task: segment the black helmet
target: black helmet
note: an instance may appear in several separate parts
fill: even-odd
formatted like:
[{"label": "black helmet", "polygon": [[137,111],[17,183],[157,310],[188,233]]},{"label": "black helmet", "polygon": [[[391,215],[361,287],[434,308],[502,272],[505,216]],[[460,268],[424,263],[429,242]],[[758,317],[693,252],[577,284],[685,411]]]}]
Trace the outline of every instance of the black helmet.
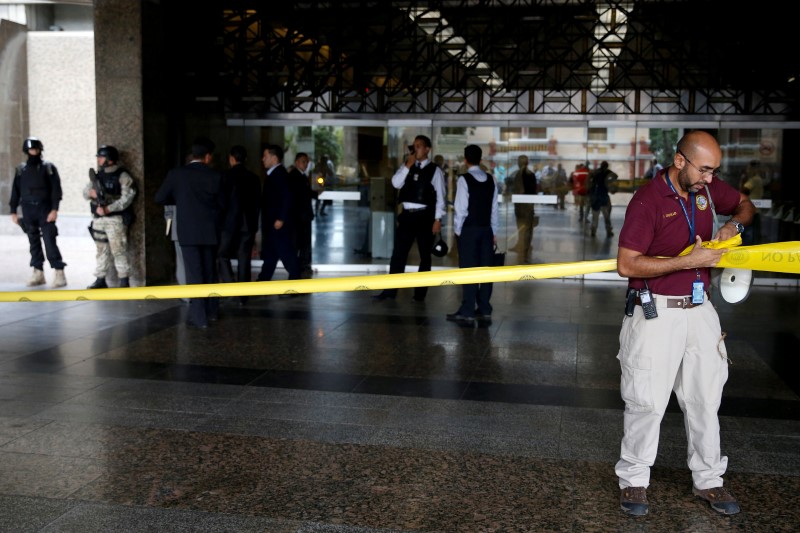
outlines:
[{"label": "black helmet", "polygon": [[99,157],[105,157],[107,160],[115,162],[115,163],[119,161],[119,153],[117,149],[113,146],[109,145],[103,145],[98,148],[96,156]]},{"label": "black helmet", "polygon": [[29,137],[23,143],[22,151],[27,154],[29,149],[34,148],[39,149],[41,152],[43,149],[43,145],[41,141],[37,138]]},{"label": "black helmet", "polygon": [[431,251],[432,255],[439,257],[443,257],[447,255],[449,249],[447,243],[439,236],[438,240],[435,243]]}]

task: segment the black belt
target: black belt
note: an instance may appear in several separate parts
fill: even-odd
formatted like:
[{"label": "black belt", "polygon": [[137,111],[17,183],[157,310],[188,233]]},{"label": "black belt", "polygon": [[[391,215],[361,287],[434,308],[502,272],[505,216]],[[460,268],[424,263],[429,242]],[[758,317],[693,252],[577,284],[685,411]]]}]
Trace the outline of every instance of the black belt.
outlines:
[{"label": "black belt", "polygon": [[[687,297],[670,298],[666,298],[667,305],[665,306],[668,308],[675,308],[688,309],[702,305],[703,304],[696,304],[692,302],[692,296],[685,296]],[[637,297],[635,301],[636,305],[641,305],[640,297]]]},{"label": "black belt", "polygon": [[409,213],[413,213],[426,211],[430,208],[425,207],[419,208],[405,208],[404,206],[403,211]]}]

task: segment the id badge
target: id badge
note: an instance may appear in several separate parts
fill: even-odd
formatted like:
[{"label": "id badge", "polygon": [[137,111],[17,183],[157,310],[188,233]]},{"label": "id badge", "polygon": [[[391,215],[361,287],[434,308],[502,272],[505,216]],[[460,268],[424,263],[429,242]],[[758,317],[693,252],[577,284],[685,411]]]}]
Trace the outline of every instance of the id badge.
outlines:
[{"label": "id badge", "polygon": [[692,303],[697,305],[698,304],[703,304],[705,294],[703,281],[699,280],[694,280],[692,288]]}]

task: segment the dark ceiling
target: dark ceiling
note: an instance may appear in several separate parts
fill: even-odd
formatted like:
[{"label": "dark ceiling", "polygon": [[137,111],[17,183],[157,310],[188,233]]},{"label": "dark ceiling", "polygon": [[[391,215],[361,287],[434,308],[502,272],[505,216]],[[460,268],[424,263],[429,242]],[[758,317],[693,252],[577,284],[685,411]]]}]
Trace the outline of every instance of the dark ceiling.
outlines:
[{"label": "dark ceiling", "polygon": [[[190,12],[183,2],[164,0],[160,4],[165,23],[161,41],[151,45],[166,66],[162,73],[186,97],[182,105],[212,101],[228,114],[257,114],[281,112],[449,112],[480,113],[501,109],[522,113],[541,112],[540,102],[578,96],[584,103],[564,105],[564,113],[593,113],[608,108],[591,106],[592,101],[623,99],[626,112],[654,112],[640,102],[664,100],[668,112],[699,113],[719,112],[746,115],[794,115],[800,101],[797,81],[789,81],[800,74],[795,42],[796,25],[787,2],[762,4],[699,0],[618,2],[555,1],[407,1],[295,2],[230,0],[210,3],[193,3]],[[624,97],[635,94],[639,110]],[[708,107],[706,100],[732,103]]]}]

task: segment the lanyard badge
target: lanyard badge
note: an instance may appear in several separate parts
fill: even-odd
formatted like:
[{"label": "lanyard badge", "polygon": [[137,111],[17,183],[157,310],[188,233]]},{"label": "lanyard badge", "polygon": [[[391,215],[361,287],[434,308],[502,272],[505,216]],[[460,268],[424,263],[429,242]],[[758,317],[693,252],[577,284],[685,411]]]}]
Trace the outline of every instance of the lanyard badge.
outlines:
[{"label": "lanyard badge", "polygon": [[692,303],[696,305],[701,304],[704,302],[705,293],[704,288],[704,282],[700,278],[700,274],[697,270],[697,276],[696,280],[692,283]]}]

